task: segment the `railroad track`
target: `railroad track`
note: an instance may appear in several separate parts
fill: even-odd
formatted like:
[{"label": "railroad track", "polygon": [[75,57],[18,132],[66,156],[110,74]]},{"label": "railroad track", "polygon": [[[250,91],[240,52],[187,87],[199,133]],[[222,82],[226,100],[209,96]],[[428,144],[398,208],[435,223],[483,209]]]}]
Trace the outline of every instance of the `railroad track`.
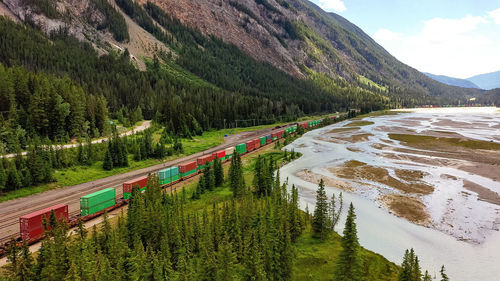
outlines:
[{"label": "railroad track", "polygon": [[68,204],[68,210],[70,214],[79,214],[79,201],[82,196],[88,194],[110,187],[115,188],[117,199],[122,197],[123,193],[121,187],[123,182],[142,176],[153,173],[170,166],[175,166],[183,162],[194,160],[203,155],[208,154],[234,146],[239,143],[254,139],[258,136],[270,133],[277,128],[270,128],[256,131],[238,133],[227,138],[225,143],[210,149],[164,163],[126,173],[68,187],[57,189],[10,201],[0,203],[0,235],[0,245],[13,237],[19,235],[19,217],[30,213],[59,203]]}]

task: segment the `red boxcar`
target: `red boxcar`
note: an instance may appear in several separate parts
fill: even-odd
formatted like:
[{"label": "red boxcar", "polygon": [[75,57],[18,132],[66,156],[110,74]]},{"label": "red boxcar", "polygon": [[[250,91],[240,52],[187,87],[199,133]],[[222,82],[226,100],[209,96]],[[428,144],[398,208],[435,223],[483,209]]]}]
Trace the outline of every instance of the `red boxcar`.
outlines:
[{"label": "red boxcar", "polygon": [[249,141],[247,141],[246,144],[247,151],[251,151],[255,149],[255,144],[253,140]]},{"label": "red boxcar", "polygon": [[147,176],[143,176],[143,177],[136,178],[134,179],[123,183],[123,193],[131,193],[134,186],[139,186],[140,189],[144,188],[147,184],[148,178]]},{"label": "red boxcar", "polygon": [[214,156],[212,155],[207,155],[197,158],[197,165],[203,165],[208,162],[211,162],[214,158]]},{"label": "red boxcar", "polygon": [[284,130],[279,130],[281,131],[278,131],[272,134],[273,137],[277,137],[278,139],[282,138],[283,134],[284,134]]},{"label": "red boxcar", "polygon": [[197,162],[195,161],[190,161],[192,162],[187,162],[183,163],[178,166],[179,170],[180,173],[184,173],[192,170],[197,168]]},{"label": "red boxcar", "polygon": [[255,149],[259,148],[260,146],[260,139],[258,138],[253,140]]},{"label": "red boxcar", "polygon": [[56,217],[59,222],[63,221],[68,222],[69,218],[68,211],[68,205],[64,204],[59,204],[37,211],[27,215],[22,216],[19,220],[20,224],[20,234],[22,240],[27,240],[39,238],[44,234],[43,224],[43,220],[44,216],[47,221],[51,218],[50,217],[52,210],[54,210]]},{"label": "red boxcar", "polygon": [[213,159],[219,158],[217,159],[225,157],[225,150],[221,150],[221,151],[214,152],[212,155]]}]

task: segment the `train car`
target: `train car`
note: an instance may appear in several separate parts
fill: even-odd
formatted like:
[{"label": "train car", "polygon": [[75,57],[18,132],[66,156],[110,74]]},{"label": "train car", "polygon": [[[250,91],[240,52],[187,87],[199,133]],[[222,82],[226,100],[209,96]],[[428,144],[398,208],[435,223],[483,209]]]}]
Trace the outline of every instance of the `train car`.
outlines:
[{"label": "train car", "polygon": [[138,186],[143,193],[145,189],[147,184],[148,179],[147,175],[142,177],[136,178],[132,180],[123,183],[123,198],[126,199],[130,199],[132,192],[133,187]]},{"label": "train car", "polygon": [[158,171],[158,177],[160,186],[161,185],[166,185],[170,183],[171,183],[171,169],[169,168],[168,168]]},{"label": "train car", "polygon": [[212,165],[213,163],[213,155],[204,155],[204,156],[197,158],[196,163],[197,161],[197,168],[198,170],[202,170],[204,169],[206,165]]},{"label": "train car", "polygon": [[301,123],[299,124],[302,128],[307,129],[309,126],[307,122],[303,122],[305,123]]},{"label": "train car", "polygon": [[247,151],[247,147],[246,143],[242,143],[237,145],[236,146],[235,152],[236,151],[240,154],[246,153]]},{"label": "train car", "polygon": [[231,159],[234,153],[235,149],[235,147],[228,147],[230,148],[226,148],[225,151],[225,160]]},{"label": "train car", "polygon": [[105,188],[105,189],[86,195],[80,198],[80,213],[81,217],[94,214],[103,210],[116,204],[116,196],[114,188]]},{"label": "train car", "polygon": [[267,137],[265,136],[263,136],[259,138],[259,142],[260,146],[264,146],[267,142]]},{"label": "train car", "polygon": [[226,153],[225,150],[219,150],[221,151],[214,152],[212,155],[212,156],[214,160],[216,159],[220,159],[224,160],[225,158]]},{"label": "train car", "polygon": [[176,166],[172,167],[170,167],[171,183],[173,183],[179,180],[180,179],[179,168]]},{"label": "train car", "polygon": [[181,164],[178,167],[179,169],[180,179],[192,176],[197,173],[197,161],[191,161],[189,162],[185,162]]},{"label": "train car", "polygon": [[253,140],[255,149],[261,148],[260,147],[260,139],[258,138]]},{"label": "train car", "polygon": [[251,141],[247,141],[246,144],[246,149],[248,152],[253,150],[255,149],[255,145],[254,140],[249,140]]},{"label": "train car", "polygon": [[280,139],[282,138],[284,134],[284,130],[281,130],[276,132],[276,136],[279,140]]},{"label": "train car", "polygon": [[268,134],[267,136],[266,134],[266,143],[268,143],[272,142],[272,134]]},{"label": "train car", "polygon": [[66,204],[58,204],[53,206],[19,217],[21,218],[19,220],[20,224],[20,236],[22,240],[34,240],[39,239],[44,236],[44,232],[43,221],[46,220],[47,222],[50,220],[51,212],[54,211],[56,217],[59,222],[69,222],[68,205]]}]

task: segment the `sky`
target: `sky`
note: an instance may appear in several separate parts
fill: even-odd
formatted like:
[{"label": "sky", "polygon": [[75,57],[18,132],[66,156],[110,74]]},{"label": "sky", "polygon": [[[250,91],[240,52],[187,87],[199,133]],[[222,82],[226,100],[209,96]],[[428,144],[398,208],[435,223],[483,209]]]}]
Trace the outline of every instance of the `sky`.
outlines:
[{"label": "sky", "polygon": [[500,0],[329,0],[310,0],[325,10],[339,14],[361,28],[394,56],[401,61],[423,72],[427,72],[459,78],[468,78],[475,75],[492,72],[500,70]]}]

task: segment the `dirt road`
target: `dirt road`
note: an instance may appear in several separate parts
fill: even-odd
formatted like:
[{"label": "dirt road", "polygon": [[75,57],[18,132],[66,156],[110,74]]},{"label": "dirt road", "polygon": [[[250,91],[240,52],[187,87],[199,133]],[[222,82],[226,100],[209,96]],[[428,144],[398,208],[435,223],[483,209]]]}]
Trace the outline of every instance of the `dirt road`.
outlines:
[{"label": "dirt road", "polygon": [[149,174],[170,166],[174,166],[187,161],[194,160],[200,156],[218,151],[272,132],[273,128],[269,128],[256,131],[244,132],[226,137],[225,143],[211,149],[188,156],[153,166],[89,182],[63,188],[48,191],[26,197],[0,203],[0,242],[8,237],[19,233],[19,217],[26,214],[60,203],[68,204],[70,216],[79,213],[79,200],[81,196],[98,191],[105,188],[112,187],[116,188],[116,194],[117,198],[121,198],[123,192],[121,186],[123,182],[131,179]]},{"label": "dirt road", "polygon": [[[124,132],[119,135],[122,136],[128,136],[138,132],[144,131],[145,130],[151,126],[151,121],[149,120],[145,120],[139,126],[135,127],[132,129]],[[74,143],[70,144],[66,144],[61,146],[57,145],[53,145],[54,150],[55,149],[64,149],[77,147],[80,143]],[[93,144],[100,143],[108,141],[109,138],[105,137],[106,138],[100,138],[92,141]],[[11,158],[16,156],[18,154],[9,154],[1,156],[0,157],[2,157]],[[24,151],[20,153],[23,155],[26,155],[27,153],[28,152]],[[83,146],[86,143],[82,143]]]}]

